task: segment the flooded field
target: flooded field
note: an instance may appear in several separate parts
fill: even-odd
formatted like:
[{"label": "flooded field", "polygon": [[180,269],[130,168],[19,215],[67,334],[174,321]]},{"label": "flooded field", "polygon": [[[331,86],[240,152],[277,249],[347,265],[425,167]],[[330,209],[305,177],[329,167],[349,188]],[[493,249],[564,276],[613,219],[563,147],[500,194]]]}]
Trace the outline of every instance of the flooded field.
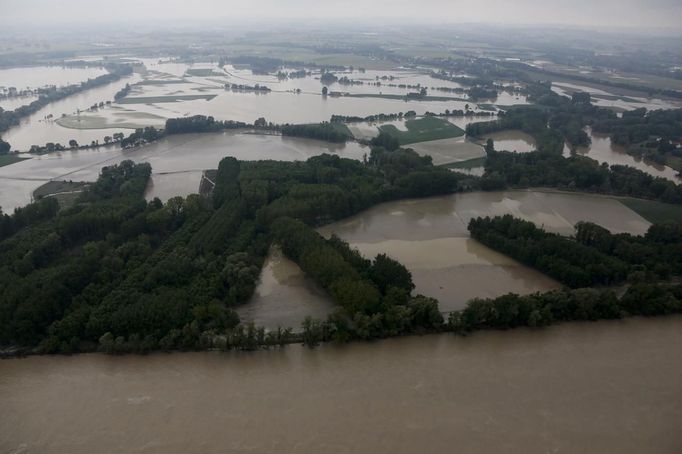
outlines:
[{"label": "flooded field", "polygon": [[236,308],[242,322],[252,322],[257,326],[263,326],[267,329],[288,328],[293,328],[295,332],[300,330],[301,323],[306,316],[324,320],[335,308],[334,304],[326,292],[308,278],[296,264],[284,256],[279,248],[273,246],[264,264],[254,297],[247,303]]},{"label": "flooded field", "polygon": [[[303,123],[327,121],[334,115],[358,116],[362,117],[382,113],[393,114],[414,110],[418,116],[428,112],[442,113],[446,110],[464,110],[467,104],[474,110],[478,108],[476,103],[465,100],[464,95],[431,90],[429,96],[445,99],[406,101],[400,98],[419,87],[434,88],[461,88],[459,84],[432,78],[428,75],[411,70],[338,72],[337,76],[363,82],[363,85],[334,83],[329,86],[330,91],[350,96],[322,96],[319,70],[312,72],[306,77],[279,80],[275,75],[255,75],[249,70],[226,66],[221,68],[214,64],[202,63],[191,65],[180,63],[159,62],[152,59],[135,59],[145,67],[138,74],[119,82],[88,91],[47,106],[4,135],[15,149],[25,151],[32,145],[43,145],[48,142],[67,144],[72,138],[82,144],[97,140],[102,141],[104,136],[119,132],[129,133],[131,129],[147,126],[162,127],[166,119],[194,115],[210,115],[220,120],[234,120],[250,123],[260,117],[275,123]],[[133,87],[131,93],[117,103],[94,111],[85,111],[94,103],[110,100],[127,82]],[[267,86],[271,92],[225,89],[233,84],[249,86]],[[526,98],[502,93],[499,101],[505,104],[526,103]],[[361,128],[356,131],[359,137],[372,138],[377,128]]]},{"label": "flooded field", "polygon": [[679,360],[682,342],[682,317],[567,324],[540,330],[482,332],[463,338],[446,334],[343,345],[326,345],[314,350],[295,345],[282,349],[249,353],[196,353],[119,356],[90,355],[33,357],[0,361],[0,452],[150,452],[181,453],[198,450],[205,452],[296,453],[300,452],[451,453],[507,452],[528,454],[608,452],[678,454],[682,446],[682,364]]},{"label": "flooded field", "polygon": [[[7,212],[30,201],[30,192],[48,180],[59,179],[78,181],[95,181],[102,167],[115,164],[128,158],[138,162],[149,162],[153,167],[152,194],[164,200],[176,195],[184,196],[197,190],[201,170],[216,169],[222,157],[233,156],[242,160],[255,160],[270,159],[290,161],[301,160],[324,153],[333,153],[346,158],[361,159],[367,149],[356,143],[334,144],[312,140],[276,136],[228,132],[212,134],[193,134],[170,136],[147,146],[129,150],[122,150],[115,146],[86,150],[67,151],[39,156],[0,169],[0,206]],[[196,181],[197,185],[192,189],[191,185]],[[160,177],[156,174],[167,174]]]},{"label": "flooded field", "polygon": [[8,88],[13,87],[20,91],[26,89],[35,89],[53,85],[58,87],[75,84],[94,78],[107,73],[106,69],[93,67],[87,68],[74,68],[58,66],[35,66],[33,67],[20,67],[0,69],[0,87]]},{"label": "flooded field", "polygon": [[627,165],[643,171],[653,176],[662,177],[674,181],[679,184],[680,178],[677,176],[678,172],[669,167],[638,159],[633,156],[628,155],[624,147],[612,143],[608,135],[593,133],[589,127],[587,131],[592,140],[591,146],[587,148],[578,148],[577,153],[584,155],[601,162],[606,162],[610,165]]},{"label": "flooded field", "polygon": [[515,151],[520,153],[524,153],[534,151],[536,148],[536,141],[531,135],[519,130],[510,130],[506,131],[501,131],[483,136],[481,143],[484,144],[488,139],[492,139],[494,143],[494,148],[499,151]]},{"label": "flooded field", "polygon": [[412,149],[421,155],[428,155],[432,157],[434,165],[443,165],[478,158],[485,157],[485,153],[483,147],[464,136],[461,137],[422,142],[409,145],[406,147]]},{"label": "flooded field", "polygon": [[614,88],[614,92],[607,91],[590,86],[565,82],[552,82],[552,90],[556,93],[560,95],[571,97],[573,93],[580,92],[586,92],[591,94],[593,104],[600,107],[612,108],[619,111],[630,110],[644,107],[649,110],[664,109],[674,109],[682,107],[682,102],[656,98],[647,98],[636,96],[625,96],[614,93],[619,90]]},{"label": "flooded field", "polygon": [[74,139],[80,144],[88,144],[95,140],[103,141],[104,136],[111,135],[116,132],[130,133],[130,131],[123,128],[93,129],[75,129],[62,127],[56,121],[64,114],[69,115],[76,114],[78,110],[85,110],[94,104],[113,100],[115,94],[128,83],[133,83],[140,78],[136,74],[113,83],[87,90],[50,104],[22,120],[20,124],[3,133],[3,139],[11,144],[14,150],[25,151],[29,150],[32,145],[44,146],[47,142],[60,143],[67,146],[69,140]]},{"label": "flooded field", "polygon": [[493,216],[509,214],[531,221],[548,230],[568,235],[573,234],[575,223],[583,220],[597,223],[615,232],[644,233],[651,224],[616,200],[603,197],[570,194],[523,191],[456,194],[449,196],[391,202],[374,207],[356,216],[323,227],[318,231],[326,236],[336,233],[370,259],[383,252],[405,264],[412,273],[417,293],[438,298],[443,311],[460,309],[473,297],[494,297],[511,292],[523,294],[558,288],[559,284],[546,276],[484,246],[468,237],[467,225],[470,219],[480,216]]}]

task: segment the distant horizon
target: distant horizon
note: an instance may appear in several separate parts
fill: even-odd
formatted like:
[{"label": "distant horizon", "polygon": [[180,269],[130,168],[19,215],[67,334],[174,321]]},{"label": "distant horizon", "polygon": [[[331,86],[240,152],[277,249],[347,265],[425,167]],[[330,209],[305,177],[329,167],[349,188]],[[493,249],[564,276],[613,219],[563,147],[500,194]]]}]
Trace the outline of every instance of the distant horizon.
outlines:
[{"label": "distant horizon", "polygon": [[679,22],[682,17],[682,2],[674,0],[607,0],[596,2],[589,0],[576,0],[570,4],[558,1],[520,0],[513,2],[490,0],[481,6],[458,0],[423,0],[417,4],[406,0],[376,0],[371,3],[355,0],[324,6],[313,0],[260,0],[257,7],[245,2],[209,0],[196,0],[190,4],[180,0],[120,0],[115,2],[100,0],[63,0],[56,9],[54,2],[46,0],[0,0],[0,24],[3,28],[20,29],[31,27],[48,28],[67,25],[82,28],[104,24],[123,27],[144,22],[151,25],[182,26],[187,24],[240,23],[282,24],[296,22],[342,23],[347,22],[403,25],[410,24],[427,24],[439,26],[472,24],[554,28],[563,27],[636,31],[647,34],[662,31],[679,33]]}]

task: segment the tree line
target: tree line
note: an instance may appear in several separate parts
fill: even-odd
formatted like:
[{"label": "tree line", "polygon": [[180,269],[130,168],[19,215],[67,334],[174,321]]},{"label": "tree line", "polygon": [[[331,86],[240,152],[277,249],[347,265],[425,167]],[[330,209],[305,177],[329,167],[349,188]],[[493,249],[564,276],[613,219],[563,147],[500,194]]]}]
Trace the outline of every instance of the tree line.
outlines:
[{"label": "tree line", "polygon": [[472,219],[468,227],[472,238],[527,265],[539,270],[571,288],[578,288],[599,285],[615,285],[624,282],[652,282],[669,279],[682,273],[682,226],[678,224],[652,225],[645,235],[615,234],[593,223],[582,222],[577,224],[575,236],[570,238],[547,232],[530,222],[507,215],[501,217]]},{"label": "tree line", "polygon": [[662,177],[654,177],[647,173],[629,166],[601,164],[597,161],[585,156],[575,155],[566,158],[559,154],[549,151],[538,151],[527,153],[518,153],[495,150],[490,142],[486,148],[485,172],[480,182],[482,190],[498,190],[508,188],[548,187],[650,199],[670,203],[682,203],[682,186]]}]

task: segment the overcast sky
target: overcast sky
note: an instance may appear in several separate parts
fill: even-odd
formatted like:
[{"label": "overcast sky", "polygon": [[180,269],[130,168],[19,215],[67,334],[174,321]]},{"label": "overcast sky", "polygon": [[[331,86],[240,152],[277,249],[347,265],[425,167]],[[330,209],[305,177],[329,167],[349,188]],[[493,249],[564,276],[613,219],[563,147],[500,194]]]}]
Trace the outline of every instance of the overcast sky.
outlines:
[{"label": "overcast sky", "polygon": [[480,22],[520,24],[568,24],[585,26],[662,27],[678,27],[682,19],[682,0],[414,0],[170,0],[0,0],[0,25],[21,26],[82,22],[97,23],[151,20],[178,23],[201,20],[278,19],[344,19],[367,18],[413,20],[443,23]]}]

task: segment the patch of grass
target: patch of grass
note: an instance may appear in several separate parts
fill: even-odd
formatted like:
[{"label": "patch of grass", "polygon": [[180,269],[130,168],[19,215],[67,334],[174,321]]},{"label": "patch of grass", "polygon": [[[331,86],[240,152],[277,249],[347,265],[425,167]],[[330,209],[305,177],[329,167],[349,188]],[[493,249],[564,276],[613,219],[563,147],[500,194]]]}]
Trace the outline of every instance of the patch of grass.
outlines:
[{"label": "patch of grass", "polygon": [[216,97],[218,95],[175,95],[173,96],[138,97],[126,97],[116,102],[120,104],[145,104],[168,103],[203,99],[208,101]]},{"label": "patch of grass", "polygon": [[647,200],[631,198],[619,199],[625,205],[647,220],[652,223],[677,222],[682,224],[682,206]]},{"label": "patch of grass", "polygon": [[215,71],[210,68],[192,68],[187,70],[185,74],[188,76],[204,77],[217,76],[223,76],[225,73]]},{"label": "patch of grass", "polygon": [[406,145],[414,143],[453,138],[463,136],[465,131],[453,124],[437,117],[424,117],[419,119],[406,120],[405,125],[407,131],[401,131],[393,125],[385,125],[380,127],[381,131],[397,138],[401,145]]},{"label": "patch of grass", "polygon": [[8,166],[9,165],[28,159],[30,158],[27,158],[19,157],[13,154],[10,154],[6,155],[0,155],[0,167]]},{"label": "patch of grass", "polygon": [[479,158],[474,158],[462,161],[450,163],[442,165],[442,167],[453,169],[470,169],[478,167],[484,167],[486,158],[484,157],[477,157]]},{"label": "patch of grass", "polygon": [[483,103],[485,104],[478,104],[478,108],[481,110],[486,111],[495,111],[497,110],[495,106],[493,104],[489,104]]},{"label": "patch of grass", "polygon": [[667,165],[675,170],[679,172],[682,172],[682,158],[676,157],[670,154],[666,154],[666,165]]}]

